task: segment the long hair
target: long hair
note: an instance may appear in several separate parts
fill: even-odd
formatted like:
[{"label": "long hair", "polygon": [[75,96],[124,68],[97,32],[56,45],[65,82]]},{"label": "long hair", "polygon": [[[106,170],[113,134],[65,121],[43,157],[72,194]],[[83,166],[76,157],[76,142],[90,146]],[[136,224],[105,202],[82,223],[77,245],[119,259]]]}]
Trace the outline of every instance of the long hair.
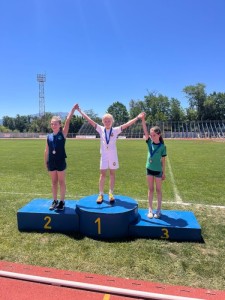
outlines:
[{"label": "long hair", "polygon": [[164,142],[163,138],[161,134],[161,130],[160,127],[156,126],[152,127],[151,130],[152,130],[157,134],[159,135],[159,140],[163,145],[164,143]]}]

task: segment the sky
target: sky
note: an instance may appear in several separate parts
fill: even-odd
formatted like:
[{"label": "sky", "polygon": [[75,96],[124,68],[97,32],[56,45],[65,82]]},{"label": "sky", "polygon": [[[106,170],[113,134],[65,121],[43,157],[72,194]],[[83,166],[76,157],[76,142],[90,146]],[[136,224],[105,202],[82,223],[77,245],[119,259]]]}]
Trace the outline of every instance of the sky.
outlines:
[{"label": "sky", "polygon": [[0,1],[0,119],[4,116],[29,115],[39,113],[39,85],[37,79],[37,74],[45,74],[46,80],[44,85],[45,105],[45,112],[69,112],[75,103],[79,103],[82,110],[92,110],[100,117],[105,113],[110,105],[118,101],[124,104],[129,111],[129,100],[142,100],[150,92],[155,92],[171,98],[179,99],[183,108],[189,106],[183,90],[187,85],[205,84],[207,94],[214,92],[225,92],[225,0],[19,0]]}]

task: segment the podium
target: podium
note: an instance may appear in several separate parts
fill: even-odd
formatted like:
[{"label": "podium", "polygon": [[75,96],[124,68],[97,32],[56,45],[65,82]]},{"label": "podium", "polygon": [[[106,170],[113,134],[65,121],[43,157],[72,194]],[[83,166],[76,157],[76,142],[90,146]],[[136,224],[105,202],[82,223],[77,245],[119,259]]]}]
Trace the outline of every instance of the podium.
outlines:
[{"label": "podium", "polygon": [[53,200],[41,199],[34,199],[23,207],[17,211],[18,230],[22,231],[26,231],[49,232],[79,232],[79,220],[78,216],[76,212],[76,207],[77,201],[71,200],[65,201],[65,207],[64,211],[60,211],[48,210]]},{"label": "podium", "polygon": [[128,197],[120,195],[115,197],[115,202],[111,205],[108,199],[108,195],[104,195],[104,199],[102,204],[97,204],[96,201],[98,195],[93,195],[84,198],[77,202],[77,212],[79,216],[80,232],[84,235],[94,238],[108,239],[115,238],[120,238],[125,237],[129,235],[129,226],[131,222],[135,221],[138,217],[138,205],[136,201]]},{"label": "podium", "polygon": [[59,232],[63,233],[70,232],[79,232],[83,235],[94,239],[105,240],[105,239],[112,240],[130,237],[137,238],[152,238],[176,241],[202,242],[201,228],[193,212],[189,211],[167,210],[162,210],[160,219],[150,219],[147,217],[148,209],[138,208],[138,202],[130,197],[119,195],[115,195],[115,201],[112,205],[108,199],[108,195],[104,195],[104,199],[102,204],[96,204],[97,195],[91,195],[78,200],[65,200],[65,209],[62,211],[49,210],[52,200],[44,199],[34,199],[23,207],[17,211],[18,230],[23,231],[50,232]]}]

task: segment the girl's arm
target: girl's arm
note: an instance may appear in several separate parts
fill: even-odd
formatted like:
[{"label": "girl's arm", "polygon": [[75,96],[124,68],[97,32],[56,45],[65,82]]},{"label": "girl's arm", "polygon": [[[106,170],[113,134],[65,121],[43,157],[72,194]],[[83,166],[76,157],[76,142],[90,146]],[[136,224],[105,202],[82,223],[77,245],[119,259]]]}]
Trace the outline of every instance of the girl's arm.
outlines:
[{"label": "girl's arm", "polygon": [[87,115],[82,111],[81,110],[79,107],[78,109],[77,109],[80,113],[88,122],[89,123],[90,123],[95,129],[97,124]]},{"label": "girl's arm", "polygon": [[162,180],[165,180],[166,177],[165,172],[166,162],[166,158],[164,155],[162,158]]},{"label": "girl's arm", "polygon": [[48,166],[48,161],[49,149],[47,141],[46,140],[46,145],[44,153],[44,162],[46,169]]},{"label": "girl's arm", "polygon": [[141,113],[136,117],[133,119],[122,125],[121,126],[122,131],[123,130],[130,126],[140,119],[141,119],[143,114],[146,114],[142,112],[143,113]]},{"label": "girl's arm", "polygon": [[66,137],[68,133],[69,129],[69,125],[72,117],[76,109],[78,109],[79,105],[78,107],[78,104],[75,104],[70,112],[67,117],[65,123],[63,130],[63,135]]},{"label": "girl's arm", "polygon": [[143,115],[142,120],[142,125],[145,137],[146,141],[147,139],[148,141],[149,135],[146,124],[145,119],[145,115]]}]

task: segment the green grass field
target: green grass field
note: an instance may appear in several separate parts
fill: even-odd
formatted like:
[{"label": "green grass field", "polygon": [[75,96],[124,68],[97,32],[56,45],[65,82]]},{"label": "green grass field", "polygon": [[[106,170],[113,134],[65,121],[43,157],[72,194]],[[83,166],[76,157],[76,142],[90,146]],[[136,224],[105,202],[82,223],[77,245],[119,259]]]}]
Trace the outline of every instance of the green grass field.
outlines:
[{"label": "green grass field", "polygon": [[[201,226],[204,243],[181,243],[162,240],[140,239],[128,239],[120,241],[98,241],[76,234],[72,235],[52,233],[18,232],[16,211],[34,198],[51,198],[51,185],[49,176],[44,166],[44,156],[45,140],[2,140],[0,142],[0,260],[85,272],[110,275],[121,277],[146,280],[168,284],[207,288],[208,289],[225,289],[225,195],[224,191],[225,183],[225,143],[209,140],[166,140],[168,156],[167,161],[166,180],[163,184],[163,209],[189,210],[194,212]],[[66,199],[79,199],[85,196],[98,193],[99,167],[99,140],[75,140],[67,140],[67,194]],[[147,187],[145,173],[145,164],[147,152],[147,148],[143,140],[118,140],[117,144],[119,156],[120,167],[117,172],[115,194],[122,194],[133,198],[138,201],[139,207],[147,208]],[[107,181],[105,193],[109,190]]]}]

